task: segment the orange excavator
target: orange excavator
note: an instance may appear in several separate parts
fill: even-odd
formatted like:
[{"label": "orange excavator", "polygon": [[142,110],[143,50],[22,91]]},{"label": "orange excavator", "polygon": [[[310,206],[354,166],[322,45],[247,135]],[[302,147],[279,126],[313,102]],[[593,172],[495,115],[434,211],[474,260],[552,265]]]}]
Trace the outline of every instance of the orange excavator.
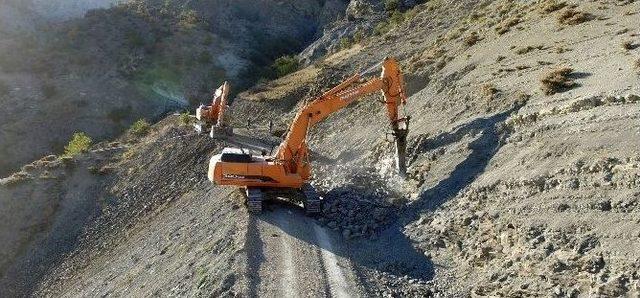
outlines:
[{"label": "orange excavator", "polygon": [[[208,171],[209,180],[219,185],[235,185],[245,188],[247,196],[247,206],[252,213],[259,213],[262,209],[263,194],[267,191],[289,189],[302,194],[302,202],[308,215],[321,212],[321,199],[313,188],[308,182],[311,177],[311,167],[307,142],[308,132],[314,125],[358,99],[371,94],[381,91],[384,98],[382,102],[386,107],[388,117],[396,145],[396,163],[400,176],[406,173],[405,162],[406,140],[410,118],[404,115],[403,109],[406,104],[403,77],[395,58],[386,58],[382,63],[382,73],[380,77],[363,82],[363,76],[370,71],[354,75],[325,93],[307,103],[297,114],[285,138],[273,156],[253,156],[244,149],[234,148],[224,148],[220,154],[213,156],[210,160]],[[368,70],[377,68],[379,64]]]},{"label": "orange excavator", "polygon": [[213,94],[212,104],[208,106],[202,105],[196,109],[196,123],[193,125],[198,133],[209,132],[211,137],[213,138],[217,136],[229,134],[231,133],[231,128],[226,125],[225,118],[225,113],[227,106],[227,98],[230,88],[228,82],[225,81]]}]

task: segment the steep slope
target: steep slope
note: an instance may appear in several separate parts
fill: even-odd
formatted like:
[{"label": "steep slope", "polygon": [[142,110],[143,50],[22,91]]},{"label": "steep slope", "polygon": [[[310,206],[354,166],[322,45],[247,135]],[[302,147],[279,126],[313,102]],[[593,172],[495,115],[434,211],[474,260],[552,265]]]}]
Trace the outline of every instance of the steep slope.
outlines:
[{"label": "steep slope", "polygon": [[[0,193],[3,206],[3,223],[11,222],[13,226],[2,226],[3,243],[12,243],[11,247],[3,247],[3,273],[1,286],[5,294],[12,296],[28,295],[42,279],[61,282],[51,276],[63,276],[69,283],[62,287],[51,287],[37,296],[68,293],[85,296],[107,293],[148,296],[157,293],[169,293],[192,296],[198,293],[220,294],[241,291],[243,282],[241,253],[247,221],[247,215],[232,189],[213,188],[206,178],[206,162],[209,152],[219,148],[205,138],[193,134],[190,127],[181,127],[176,117],[162,122],[142,141],[134,143],[115,143],[99,145],[92,152],[75,159],[47,159],[26,167],[20,176],[14,175],[12,181],[5,181]],[[104,280],[111,280],[109,289],[101,287]],[[101,264],[115,264],[107,270]],[[136,283],[135,291],[131,291],[132,283]]]},{"label": "steep slope", "polygon": [[[248,216],[232,189],[213,186],[204,179],[207,157],[234,142],[213,141],[193,136],[173,118],[165,120],[127,154],[114,153],[103,188],[112,197],[86,225],[88,229],[70,255],[58,264],[50,265],[43,283],[33,283],[37,295],[87,296],[132,291],[139,294],[228,295],[301,295],[428,296],[612,296],[637,295],[640,289],[638,255],[640,159],[637,145],[640,77],[637,67],[640,8],[635,1],[596,2],[430,1],[404,13],[404,19],[289,76],[258,85],[238,96],[231,109],[237,127],[251,120],[254,130],[235,129],[247,139],[260,136],[269,120],[275,120],[278,133],[283,131],[303,99],[333,85],[357,69],[364,69],[391,54],[402,61],[410,94],[408,111],[411,115],[409,180],[401,181],[392,175],[391,145],[386,143],[383,107],[376,100],[364,100],[338,113],[311,130],[315,183],[325,197],[324,215],[315,220],[304,218],[295,206],[276,204],[262,216]],[[20,193],[42,178],[0,187],[0,194],[18,201],[25,196]],[[23,257],[39,250],[38,242],[25,236]],[[35,229],[36,237],[50,237],[50,229]],[[290,272],[318,278],[314,285]],[[164,283],[148,281],[149,271]],[[14,271],[31,268],[16,262]],[[347,287],[355,292],[340,292]]]},{"label": "steep slope", "polygon": [[[478,295],[618,295],[638,292],[637,203],[638,163],[637,159],[639,75],[637,43],[638,4],[633,2],[559,4],[552,1],[527,4],[505,1],[468,6],[458,0],[439,10],[435,3],[418,6],[418,14],[384,35],[341,52],[318,64],[318,75],[297,86],[342,76],[354,66],[376,63],[386,54],[404,58],[411,97],[409,112],[413,115],[411,161],[412,182],[399,183],[385,176],[391,159],[384,159],[383,129],[371,117],[383,119],[379,107],[374,102],[363,102],[314,129],[312,146],[321,160],[329,159],[330,165],[316,169],[316,182],[328,191],[345,188],[366,194],[376,175],[388,181],[381,188],[394,191],[383,196],[392,201],[401,193],[408,202],[399,221],[405,224],[404,233],[437,264],[435,279],[444,283],[449,294],[472,292]],[[348,219],[352,211],[328,213],[327,222],[341,230],[358,231],[364,223]],[[251,106],[251,115],[261,115],[254,106],[272,107],[269,95],[283,92],[267,91],[239,96],[258,103],[244,103],[240,107]],[[295,79],[284,78],[268,85],[290,91],[282,97],[288,99],[306,91],[286,82]],[[563,67],[572,69],[555,85],[550,74]],[[474,10],[459,22],[448,22],[469,9]],[[337,204],[348,209],[351,203]],[[556,93],[548,96],[550,86]],[[363,210],[357,203],[353,210]]]},{"label": "steep slope", "polygon": [[[8,1],[0,7],[0,15],[10,17],[2,19],[0,59],[0,176],[5,176],[22,164],[39,156],[59,152],[74,131],[83,131],[100,140],[116,136],[137,119],[156,120],[166,112],[183,109],[209,100],[209,89],[224,80],[230,80],[236,90],[240,90],[263,77],[269,77],[269,66],[275,58],[300,49],[311,42],[324,25],[344,12],[345,4],[337,0],[319,2],[311,0],[290,2],[268,1],[157,1],[136,0],[124,3],[111,8],[90,10],[83,18],[61,19],[55,9],[46,9],[43,2]],[[59,9],[70,13],[77,8],[69,2]],[[45,5],[55,5],[59,2],[50,2]],[[44,10],[53,16],[43,15]]]}]

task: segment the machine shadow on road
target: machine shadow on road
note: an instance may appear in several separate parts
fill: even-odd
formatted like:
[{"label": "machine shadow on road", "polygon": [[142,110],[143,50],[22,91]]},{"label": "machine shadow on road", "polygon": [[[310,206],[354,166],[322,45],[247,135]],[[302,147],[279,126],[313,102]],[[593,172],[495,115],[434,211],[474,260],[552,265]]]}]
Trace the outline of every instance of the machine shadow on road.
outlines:
[{"label": "machine shadow on road", "polygon": [[[302,208],[292,203],[277,200],[270,203],[259,219],[278,227],[285,233],[321,250],[328,251],[338,256],[349,260],[360,279],[365,271],[374,271],[426,281],[432,279],[434,274],[434,267],[430,259],[414,248],[409,239],[402,233],[399,225],[393,224],[378,232],[376,240],[364,239],[356,239],[346,240],[338,232],[322,226],[313,218],[306,216]],[[323,236],[318,232],[327,234],[331,243],[322,240]]]},{"label": "machine shadow on road", "polygon": [[259,271],[259,266],[265,259],[263,248],[263,241],[259,233],[256,223],[257,218],[253,217],[249,217],[248,229],[245,242],[245,248],[253,253],[247,255],[248,270],[247,274],[249,281],[249,297],[258,297],[258,286],[261,281]]}]

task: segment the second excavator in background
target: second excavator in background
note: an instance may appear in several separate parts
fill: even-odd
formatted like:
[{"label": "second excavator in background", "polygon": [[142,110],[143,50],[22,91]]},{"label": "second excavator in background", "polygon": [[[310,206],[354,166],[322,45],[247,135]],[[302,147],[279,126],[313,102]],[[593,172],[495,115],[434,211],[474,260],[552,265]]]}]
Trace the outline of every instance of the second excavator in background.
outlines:
[{"label": "second excavator in background", "polygon": [[[403,115],[407,97],[405,93],[403,77],[398,64],[394,58],[386,58],[382,63],[382,76],[362,82],[364,76],[368,71],[354,75],[325,93],[309,102],[300,109],[292,123],[284,140],[279,146],[274,156],[252,155],[243,148],[224,148],[220,154],[213,156],[210,160],[208,171],[209,180],[220,185],[235,185],[245,188],[247,196],[247,206],[252,213],[261,213],[264,193],[271,191],[293,190],[302,195],[302,202],[307,214],[315,214],[321,212],[321,199],[310,184],[311,168],[307,138],[309,131],[314,125],[358,99],[379,91],[383,94],[386,112],[395,141],[396,151],[396,164],[399,175],[404,176],[406,171],[405,163],[406,141],[410,117]],[[377,68],[379,64],[369,69]]]},{"label": "second excavator in background", "polygon": [[196,123],[193,125],[198,133],[209,133],[211,138],[227,135],[232,133],[232,128],[228,126],[225,120],[225,112],[228,107],[227,102],[230,87],[228,82],[225,81],[213,94],[213,97],[211,105],[200,105],[196,111]]}]

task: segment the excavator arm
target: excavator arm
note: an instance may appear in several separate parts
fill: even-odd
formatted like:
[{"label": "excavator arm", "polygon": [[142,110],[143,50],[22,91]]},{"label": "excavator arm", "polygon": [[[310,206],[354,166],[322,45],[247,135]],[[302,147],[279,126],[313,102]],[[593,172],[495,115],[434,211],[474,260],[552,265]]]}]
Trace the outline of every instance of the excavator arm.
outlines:
[{"label": "excavator arm", "polygon": [[218,89],[217,89],[215,94],[214,101],[217,99],[217,106],[214,107],[217,109],[217,115],[218,117],[216,125],[220,127],[224,126],[224,114],[226,110],[227,106],[227,100],[229,89],[229,85],[227,81],[225,81],[222,86]]},{"label": "excavator arm", "polygon": [[226,81],[213,93],[212,98],[211,105],[208,106],[202,105],[196,110],[196,118],[197,122],[194,126],[198,132],[206,131],[210,130],[213,131],[213,128],[223,128],[226,126],[224,122],[224,116],[227,106],[227,99],[229,91],[229,85]]},{"label": "excavator arm", "polygon": [[[290,173],[300,173],[306,180],[310,172],[308,162],[308,149],[306,143],[306,139],[310,128],[330,115],[342,109],[358,99],[379,91],[383,94],[388,117],[398,146],[406,146],[406,137],[409,118],[400,116],[401,109],[406,103],[406,95],[403,88],[404,84],[402,75],[397,62],[392,58],[386,58],[382,63],[382,75],[378,78],[374,78],[363,83],[360,83],[364,74],[356,74],[309,103],[297,114],[284,141],[280,146],[275,156],[277,160],[283,163]],[[402,156],[402,165],[398,163],[400,174],[404,176],[404,160]],[[405,154],[402,147],[398,153]]]}]

